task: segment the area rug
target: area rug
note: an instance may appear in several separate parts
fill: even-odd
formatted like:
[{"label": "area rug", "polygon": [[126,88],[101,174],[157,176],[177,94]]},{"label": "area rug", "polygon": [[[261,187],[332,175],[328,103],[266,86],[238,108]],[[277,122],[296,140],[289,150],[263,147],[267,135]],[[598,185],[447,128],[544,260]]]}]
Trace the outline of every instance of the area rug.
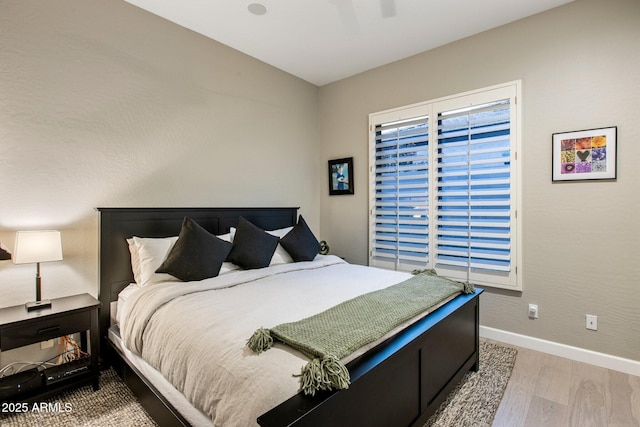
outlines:
[{"label": "area rug", "polygon": [[[26,413],[9,415],[5,412],[0,415],[0,426],[15,427],[57,427],[62,425],[103,427],[152,426],[156,425],[151,419],[113,369],[102,372],[100,379],[100,390],[94,393],[90,385],[63,393],[57,398],[38,403],[45,403],[42,410],[35,410],[31,403]],[[515,361],[517,350],[481,340],[480,347],[480,363],[478,372],[469,372],[424,427],[491,426],[492,422],[501,400]]]},{"label": "area rug", "polygon": [[22,413],[9,415],[5,412],[0,415],[0,427],[48,427],[71,426],[119,427],[138,426],[152,426],[156,425],[135,398],[128,388],[111,368],[101,373],[100,380],[100,389],[94,393],[91,385],[84,386],[61,394],[57,397],[39,402],[29,404],[26,412]]},{"label": "area rug", "polygon": [[425,427],[490,427],[500,404],[514,365],[517,353],[516,349],[481,340],[480,345],[480,355],[479,370],[475,372],[469,372],[451,393],[425,425]]}]

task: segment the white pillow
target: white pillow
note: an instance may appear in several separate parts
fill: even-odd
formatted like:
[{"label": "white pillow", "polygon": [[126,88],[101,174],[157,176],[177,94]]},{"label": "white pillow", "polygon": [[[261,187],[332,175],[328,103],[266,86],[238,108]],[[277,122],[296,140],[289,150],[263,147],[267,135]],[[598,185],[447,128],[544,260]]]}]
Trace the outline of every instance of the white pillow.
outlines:
[{"label": "white pillow", "polygon": [[281,238],[283,237],[290,232],[293,228],[293,226],[288,227],[274,230],[272,230],[266,232],[277,237]]},{"label": "white pillow", "polygon": [[293,263],[294,261],[288,252],[278,243],[278,244],[269,265],[271,265]]},{"label": "white pillow", "polygon": [[[239,269],[240,267],[230,262],[223,262],[220,271],[218,275],[219,275],[235,270]],[[231,233],[227,233],[223,235],[217,235],[216,237],[220,238],[220,239],[228,242],[232,242],[232,238]],[[234,231],[235,233],[235,228]]]},{"label": "white pillow", "polygon": [[[288,252],[278,243],[276,250],[270,262],[270,265],[282,264],[293,263],[294,261]],[[282,238],[293,229],[293,226],[269,231],[266,232],[272,235]]]},{"label": "white pillow", "polygon": [[[231,233],[227,233],[223,235],[219,235],[215,236],[222,240],[229,242],[232,242],[232,237]],[[235,235],[235,229],[233,229],[234,233]]]},{"label": "white pillow", "polygon": [[240,269],[240,267],[235,264],[231,262],[223,262],[220,270],[218,274],[219,275],[221,275],[228,272]]},{"label": "white pillow", "polygon": [[[278,244],[269,265],[285,264],[294,262],[293,258],[289,254],[278,242]],[[265,231],[272,235],[276,236],[280,238],[284,237],[287,233],[293,229],[293,226],[274,230]],[[232,242],[235,235],[236,229],[235,227],[230,227],[230,237]]]},{"label": "white pillow", "polygon": [[138,250],[133,238],[126,239],[130,253],[131,259],[131,264],[135,283],[140,283],[141,279],[140,277],[141,273],[141,269],[140,264]]},{"label": "white pillow", "polygon": [[163,238],[141,238],[134,235],[133,239],[137,248],[140,267],[140,275],[138,285],[145,286],[162,281],[178,281],[180,280],[168,274],[154,272],[162,263],[177,240],[178,236]]}]

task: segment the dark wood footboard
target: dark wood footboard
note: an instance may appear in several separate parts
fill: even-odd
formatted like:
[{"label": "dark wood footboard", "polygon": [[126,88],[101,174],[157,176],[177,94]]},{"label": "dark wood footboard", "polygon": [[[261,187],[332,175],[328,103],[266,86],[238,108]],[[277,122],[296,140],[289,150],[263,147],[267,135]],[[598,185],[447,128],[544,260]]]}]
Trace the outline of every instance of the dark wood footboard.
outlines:
[{"label": "dark wood footboard", "polygon": [[350,389],[311,397],[299,394],[259,417],[257,422],[263,427],[302,426],[351,426],[355,425],[378,426],[418,426],[424,424],[468,371],[477,370],[479,357],[479,326],[478,322],[479,296],[482,290],[478,290],[475,294],[460,296],[404,331],[347,365],[351,373],[352,383]]}]

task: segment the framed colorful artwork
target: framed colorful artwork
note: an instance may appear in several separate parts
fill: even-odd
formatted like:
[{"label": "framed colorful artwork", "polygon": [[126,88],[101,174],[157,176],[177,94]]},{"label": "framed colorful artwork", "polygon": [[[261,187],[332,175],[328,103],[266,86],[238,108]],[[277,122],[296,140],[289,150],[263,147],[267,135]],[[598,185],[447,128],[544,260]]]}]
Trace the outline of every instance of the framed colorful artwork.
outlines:
[{"label": "framed colorful artwork", "polygon": [[607,179],[617,179],[617,127],[610,127],[577,131],[558,133],[552,134],[552,181],[592,180]]}]

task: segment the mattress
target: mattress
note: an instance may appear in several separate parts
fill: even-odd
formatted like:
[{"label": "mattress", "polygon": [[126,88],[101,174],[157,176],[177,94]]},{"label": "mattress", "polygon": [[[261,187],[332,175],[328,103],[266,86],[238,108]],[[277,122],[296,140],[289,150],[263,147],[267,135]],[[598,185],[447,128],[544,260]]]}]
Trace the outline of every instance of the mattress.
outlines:
[{"label": "mattress", "polygon": [[[297,393],[299,388],[298,379],[294,377],[309,360],[301,353],[278,343],[267,353],[255,355],[244,345],[255,329],[292,321],[316,314],[350,298],[389,286],[409,278],[410,274],[348,264],[339,258],[318,256],[315,261],[272,266],[264,269],[232,272],[220,277],[196,282],[154,284],[151,288],[128,287],[119,300],[115,317],[120,326],[110,329],[109,337],[120,350],[167,398],[193,425],[254,426],[258,416]],[[347,363],[425,315],[426,311],[416,318],[406,322],[377,341],[361,349],[343,360]],[[448,300],[432,307],[432,312]]]}]

